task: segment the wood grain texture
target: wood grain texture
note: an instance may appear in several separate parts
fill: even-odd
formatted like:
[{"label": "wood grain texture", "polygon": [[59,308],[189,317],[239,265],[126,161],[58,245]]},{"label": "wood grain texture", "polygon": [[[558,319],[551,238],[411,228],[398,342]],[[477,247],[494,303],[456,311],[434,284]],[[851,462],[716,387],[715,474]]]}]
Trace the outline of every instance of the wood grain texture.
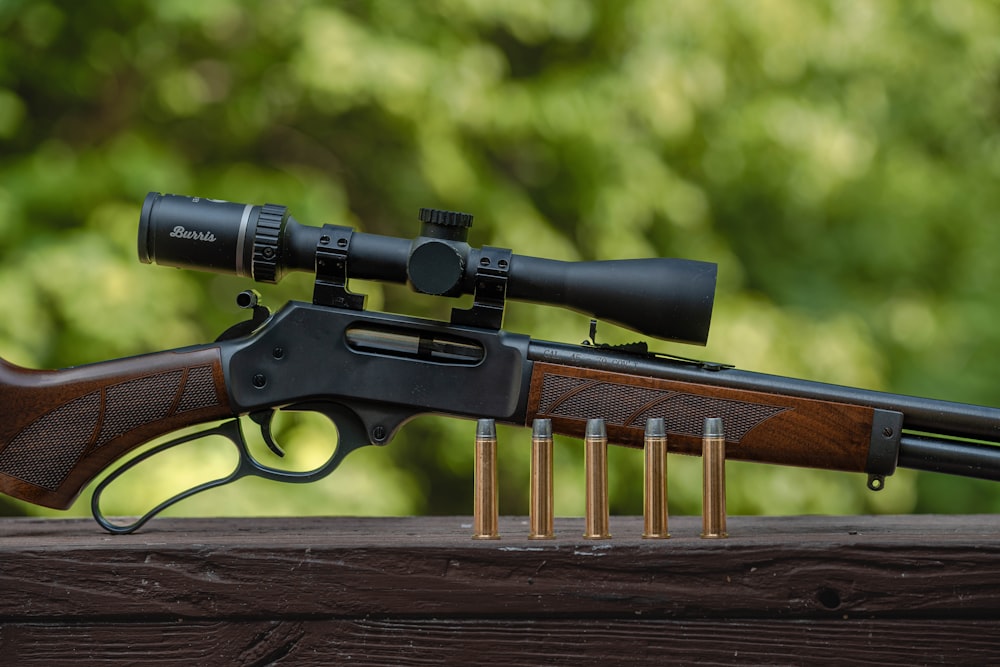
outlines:
[{"label": "wood grain texture", "polygon": [[871,439],[874,410],[868,407],[654,378],[538,362],[533,367],[527,413],[527,425],[536,417],[552,419],[554,432],[583,438],[587,419],[601,416],[605,421],[610,442],[641,448],[647,417],[662,417],[666,420],[669,450],[673,452],[700,455],[704,419],[719,416],[724,422],[728,458],[807,467],[859,472],[866,470]]},{"label": "wood grain texture", "polygon": [[109,536],[88,520],[2,519],[0,534],[0,655],[17,658],[10,664],[51,665],[77,659],[92,664],[341,664],[349,659],[360,664],[672,664],[677,662],[796,664],[872,662],[883,664],[992,664],[1000,655],[1000,516],[984,516],[730,517],[727,540],[699,540],[700,517],[672,517],[670,540],[641,540],[641,517],[612,517],[612,541],[583,540],[583,519],[557,518],[555,541],[530,541],[525,517],[501,517],[499,542],[471,540],[471,518],[160,519],[136,535]]},{"label": "wood grain texture", "polygon": [[243,620],[147,622],[0,624],[0,645],[6,664],[24,667],[48,667],[65,664],[108,665],[333,665],[354,664],[394,666],[441,665],[505,665],[519,667],[562,665],[606,667],[623,664],[656,667],[679,664],[762,664],[799,665],[868,663],[882,665],[990,665],[1000,657],[1000,625],[990,620],[941,620],[934,623],[878,619],[821,621],[767,620],[712,620],[488,619],[396,618],[338,619],[268,621]]},{"label": "wood grain texture", "polygon": [[231,415],[218,346],[206,346],[179,351],[171,351],[52,371],[27,370],[0,360],[0,492],[32,503],[60,509],[69,507],[85,484],[108,465],[138,445],[182,427]]}]

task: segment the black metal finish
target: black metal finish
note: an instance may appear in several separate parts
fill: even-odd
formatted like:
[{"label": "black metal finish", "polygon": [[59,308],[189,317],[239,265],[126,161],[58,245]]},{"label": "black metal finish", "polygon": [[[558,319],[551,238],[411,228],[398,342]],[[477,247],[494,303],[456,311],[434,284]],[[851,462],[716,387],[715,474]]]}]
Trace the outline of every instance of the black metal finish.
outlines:
[{"label": "black metal finish", "polygon": [[259,282],[273,283],[277,282],[280,262],[280,241],[285,223],[288,216],[287,208],[279,205],[265,204],[260,210],[257,216],[257,222],[253,238],[252,263],[252,277]]},{"label": "black metal finish", "polygon": [[[510,254],[505,291],[505,297],[570,308],[644,334],[668,340],[703,345],[707,340],[712,313],[717,267],[711,263],[665,258],[584,262],[567,262]],[[143,262],[256,277],[267,282],[280,280],[286,271],[315,271],[323,229],[303,225],[284,214],[276,246],[273,241],[273,216],[270,208],[171,195],[149,194],[140,220],[139,253]],[[425,214],[424,232],[413,241],[363,233],[353,233],[345,277],[406,283],[419,292],[452,296],[479,293],[481,263],[498,249],[474,249],[464,242],[466,214],[434,211]],[[476,298],[486,305],[475,312],[496,311],[490,295],[480,293]],[[272,253],[277,259],[274,265],[266,263]]]},{"label": "black metal finish", "polygon": [[716,264],[688,260],[663,258],[582,262],[569,262],[515,255],[512,260],[508,298],[563,306],[596,318],[657,337],[686,343],[704,345],[708,338],[717,272]]},{"label": "black metal finish", "polygon": [[874,475],[883,476],[891,475],[896,467],[904,416],[901,412],[876,409],[874,415],[866,471]]},{"label": "black metal finish", "polygon": [[465,213],[427,208],[421,208],[418,213],[418,219],[423,223],[422,227],[421,236],[445,239],[464,243],[467,239],[467,231],[473,221],[473,215]]},{"label": "black metal finish", "polygon": [[265,323],[270,316],[270,310],[260,302],[260,295],[254,290],[245,290],[237,295],[236,302],[241,309],[252,309],[252,319],[240,322],[231,326],[216,338],[216,342],[240,338],[250,334]]},{"label": "black metal finish", "polygon": [[[234,412],[249,413],[315,399],[346,406],[364,422],[372,444],[387,441],[401,424],[417,414],[440,412],[472,418],[494,418],[503,422],[524,424],[531,365],[526,360],[529,339],[525,336],[380,313],[336,309],[292,301],[273,315],[267,326],[246,339],[221,343],[223,366]],[[467,341],[468,346],[482,349],[483,362],[471,365],[462,361],[449,362],[443,357],[422,358],[368,352],[348,343],[348,330],[356,328],[407,332],[417,337]],[[283,350],[280,358],[272,354],[275,349]]]},{"label": "black metal finish", "polygon": [[460,296],[463,292],[463,280],[469,248],[467,244],[424,237],[418,237],[414,242],[407,264],[407,272],[409,283],[415,291],[425,294],[444,296]]},{"label": "black metal finish", "polygon": [[[310,483],[324,478],[339,466],[348,454],[359,448],[370,444],[363,427],[354,414],[340,406],[328,403],[305,403],[291,407],[292,410],[317,412],[326,416],[335,424],[338,432],[338,442],[327,461],[314,469],[306,471],[281,470],[264,465],[255,458],[248,447],[239,420],[230,420],[215,427],[177,438],[148,450],[119,467],[97,484],[91,499],[91,509],[96,522],[112,534],[128,534],[135,531],[164,510],[179,502],[200,492],[230,484],[248,476],[289,483]],[[112,520],[103,513],[101,501],[107,488],[128,471],[156,455],[189,442],[210,436],[220,436],[231,443],[237,450],[236,466],[230,473],[183,491],[161,502],[137,518],[131,517],[124,520]]]},{"label": "black metal finish", "polygon": [[509,272],[512,254],[509,249],[489,247],[484,247],[481,251],[476,273],[474,299],[473,307],[467,310],[452,309],[451,323],[490,329],[501,329],[505,304]]},{"label": "black metal finish", "polygon": [[145,199],[140,217],[138,243],[139,259],[144,263],[154,262],[182,268],[225,272],[251,277],[253,238],[256,231],[256,222],[260,207],[208,199],[180,197],[150,193]]},{"label": "black metal finish", "polygon": [[313,304],[357,310],[364,310],[366,295],[351,293],[347,287],[348,264],[352,237],[354,233],[351,228],[331,225],[324,225],[315,252],[315,268],[316,278],[314,286]]},{"label": "black metal finish", "polygon": [[898,465],[902,467],[996,481],[1000,481],[1000,447],[986,444],[942,439],[917,435],[904,435],[901,444]]}]

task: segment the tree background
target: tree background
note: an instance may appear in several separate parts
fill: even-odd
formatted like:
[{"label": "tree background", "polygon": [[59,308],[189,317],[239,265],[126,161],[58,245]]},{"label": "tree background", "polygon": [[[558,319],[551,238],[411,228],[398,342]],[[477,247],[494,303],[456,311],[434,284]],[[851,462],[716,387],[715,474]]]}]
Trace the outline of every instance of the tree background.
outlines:
[{"label": "tree background", "polygon": [[[138,264],[135,238],[140,205],[148,190],[287,206],[304,224],[348,224],[362,231],[412,237],[421,205],[475,213],[471,242],[571,261],[672,255],[720,263],[720,280],[710,344],[705,350],[655,342],[656,349],[794,377],[1000,406],[996,251],[1000,161],[1000,8],[986,0],[848,2],[645,0],[615,3],[578,0],[295,1],[178,0],[84,3],[0,0],[0,355],[32,368],[60,367],[209,341],[243,315],[232,303],[244,280]],[[177,514],[471,514],[473,422],[424,416],[407,425],[390,447],[355,452],[332,478],[304,487],[246,481],[180,505]],[[1000,510],[996,484],[899,471],[879,494],[867,492],[861,475],[729,463],[731,513],[988,512]],[[134,503],[191,484],[193,470],[225,456],[208,443],[124,485],[107,511],[132,513]],[[512,303],[504,327],[547,340],[577,342],[586,336],[587,318],[552,308]],[[501,512],[526,513],[529,433],[501,427]],[[556,514],[579,515],[583,512],[582,447],[562,438],[557,442]],[[641,513],[641,454],[612,448],[612,512]],[[411,294],[405,287],[364,284],[373,308],[445,319],[454,302]],[[697,514],[700,503],[700,461],[675,455],[670,464],[671,511]],[[330,442],[330,428],[310,421],[289,423],[280,434],[288,449],[306,454]],[[310,295],[309,276],[292,276],[276,287],[258,286],[271,306]],[[52,513],[2,498],[0,510],[10,513]],[[602,339],[622,343],[636,335],[604,325]]]}]

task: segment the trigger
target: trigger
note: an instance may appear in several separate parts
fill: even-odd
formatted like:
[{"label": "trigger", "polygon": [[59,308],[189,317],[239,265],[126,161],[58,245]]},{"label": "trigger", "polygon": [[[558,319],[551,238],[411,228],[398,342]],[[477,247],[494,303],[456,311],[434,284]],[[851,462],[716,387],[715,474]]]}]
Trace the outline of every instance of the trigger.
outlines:
[{"label": "trigger", "polygon": [[269,449],[279,457],[284,457],[285,454],[281,447],[277,444],[273,438],[271,430],[271,425],[275,412],[274,410],[267,410],[252,413],[249,415],[250,419],[257,423],[260,427],[262,437]]}]

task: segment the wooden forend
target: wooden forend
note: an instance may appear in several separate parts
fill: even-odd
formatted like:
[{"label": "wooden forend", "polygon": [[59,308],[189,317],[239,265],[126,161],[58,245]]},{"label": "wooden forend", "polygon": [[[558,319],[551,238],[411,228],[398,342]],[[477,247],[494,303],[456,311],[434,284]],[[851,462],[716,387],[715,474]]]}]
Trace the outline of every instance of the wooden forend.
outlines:
[{"label": "wooden forend", "polygon": [[470,518],[159,519],[134,536],[108,536],[88,520],[0,519],[0,656],[10,665],[99,664],[355,664],[659,665],[686,662],[773,664],[996,664],[1000,654],[1000,516],[729,517],[729,540],[699,540],[700,517],[673,517],[670,540],[641,540],[641,518],[612,517],[610,541],[584,541],[581,519],[557,519],[555,541],[528,541],[526,519],[502,517],[500,541],[473,541]]},{"label": "wooden forend", "polygon": [[642,448],[647,417],[664,417],[671,452],[700,455],[705,417],[722,417],[725,433],[727,458],[808,467],[858,472],[866,472],[872,435],[874,409],[868,407],[775,394],[536,362],[533,367],[527,413],[527,426],[534,417],[549,418],[556,433],[583,438],[588,417],[601,417],[605,420],[609,441]]}]

